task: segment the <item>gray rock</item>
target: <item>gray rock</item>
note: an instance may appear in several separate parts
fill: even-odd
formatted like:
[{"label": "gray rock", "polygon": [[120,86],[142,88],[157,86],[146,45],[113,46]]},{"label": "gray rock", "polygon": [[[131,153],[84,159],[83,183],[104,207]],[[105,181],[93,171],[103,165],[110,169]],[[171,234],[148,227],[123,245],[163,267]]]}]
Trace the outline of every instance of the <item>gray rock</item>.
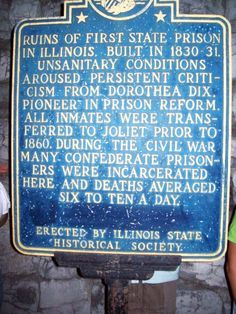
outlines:
[{"label": "gray rock", "polygon": [[179,290],[181,291],[177,291],[177,299],[176,304],[177,307],[176,314],[214,314],[222,314],[223,307],[223,303],[221,299],[215,292],[207,290],[199,290],[193,291],[183,290]]},{"label": "gray rock", "polygon": [[[1,269],[5,276],[13,276],[20,275],[22,274],[24,278],[24,276],[33,274],[36,271],[34,265],[32,261],[32,257],[20,254],[13,249],[10,243],[11,236],[10,232],[11,232],[9,224],[11,223],[8,220],[7,224],[2,227],[1,226],[0,232],[1,236],[0,237],[0,252],[4,252],[4,254],[0,254],[0,265]],[[6,185],[5,185],[7,189],[8,189]]]},{"label": "gray rock", "polygon": [[[234,81],[233,82],[233,94],[232,109],[232,115],[233,121],[232,119],[233,125],[233,132],[235,129],[235,133],[233,133],[234,138],[236,135],[236,80]],[[236,159],[236,157],[235,153],[234,156],[232,153],[232,157],[233,155]],[[236,72],[236,68],[235,66],[235,70]],[[236,58],[236,55],[235,56]]]},{"label": "gray rock", "polygon": [[5,81],[9,80],[10,74],[10,51],[8,50],[0,50],[0,81]]},{"label": "gray rock", "polygon": [[0,21],[0,38],[3,39],[10,39],[11,35],[11,27],[9,17],[9,13],[11,2],[12,1],[1,0]]},{"label": "gray rock", "polygon": [[64,1],[62,0],[53,0],[55,1],[42,0],[41,3],[42,16],[48,17],[61,16],[62,16],[63,11],[64,7]]},{"label": "gray rock", "polygon": [[203,284],[203,282],[209,286],[220,287],[227,287],[226,278],[225,280],[224,271],[224,259],[215,262],[209,263],[182,263],[181,267],[181,271],[180,275],[185,279],[189,280],[196,279],[202,282]]},{"label": "gray rock", "polygon": [[0,126],[0,148],[1,146],[0,155],[0,161],[6,162],[9,158],[9,148],[8,150],[9,139],[8,120],[4,119],[6,120],[0,120],[1,121]]},{"label": "gray rock", "polygon": [[30,1],[32,0],[13,0],[12,3],[10,10],[10,15],[9,20],[10,18],[11,27],[13,27],[21,20],[31,18],[39,17],[41,12],[41,8],[40,1],[38,0]]},{"label": "gray rock", "polygon": [[104,312],[104,302],[105,298],[104,293],[104,284],[103,286],[100,280],[98,282],[98,279],[92,287],[91,294],[91,314],[103,314]]},{"label": "gray rock", "polygon": [[[232,164],[235,164],[234,167],[231,167],[231,175],[232,189],[232,193],[233,205],[235,205],[236,203],[236,165],[235,167],[236,163],[236,159],[234,159],[236,158],[232,159]],[[235,153],[236,153],[236,139],[235,139],[233,140],[232,141],[232,156],[234,152]],[[236,156],[236,155],[233,155],[235,156]]]},{"label": "gray rock", "polygon": [[44,310],[40,313],[44,314],[81,314],[86,314],[90,313],[90,309],[88,305],[89,304],[83,303],[85,304],[69,305],[65,305],[58,307],[53,308]]},{"label": "gray rock", "polygon": [[[19,309],[18,307],[13,304],[9,303],[5,303],[5,301],[2,305],[1,310],[0,308],[1,312],[2,313],[7,314],[11,314],[15,313],[20,314],[26,314],[30,313],[28,311],[23,309]],[[38,312],[32,311],[31,310],[31,314],[33,313],[37,313],[38,314]]]},{"label": "gray rock", "polygon": [[47,257],[43,257],[39,258],[35,258],[35,265],[39,270],[40,275],[45,279],[60,279],[58,280],[67,279],[71,279],[77,277],[78,277],[77,270],[76,268],[57,267],[50,257],[46,258]]},{"label": "gray rock", "polygon": [[184,13],[193,14],[218,14],[223,15],[224,13],[224,1],[222,0],[213,0],[209,1],[201,0],[196,1],[192,0],[181,0],[179,1],[180,7],[180,12]]},{"label": "gray rock", "polygon": [[28,311],[33,313],[37,311],[39,303],[39,286],[36,281],[19,278],[15,278],[7,281],[4,281],[3,285],[4,289],[4,295],[2,309],[3,313],[18,313],[18,311],[14,312],[10,312],[12,307],[15,307],[22,311]]},{"label": "gray rock", "polygon": [[235,67],[236,63],[236,38],[235,38],[236,36],[234,36],[232,40],[232,78],[235,79],[236,79],[236,65]]},{"label": "gray rock", "polygon": [[90,308],[90,297],[88,294],[88,283],[83,279],[74,279],[70,280],[56,280],[44,281],[40,283],[40,292],[41,296],[40,303],[40,307],[43,309],[58,307],[67,304],[80,303],[88,303]]},{"label": "gray rock", "polygon": [[1,109],[5,108],[3,109],[6,111],[7,111],[10,105],[9,98],[10,86],[9,82],[0,82],[0,90],[1,100],[0,98]]},{"label": "gray rock", "polygon": [[226,3],[226,15],[230,21],[235,20],[236,20],[236,4],[235,0],[227,0]]}]

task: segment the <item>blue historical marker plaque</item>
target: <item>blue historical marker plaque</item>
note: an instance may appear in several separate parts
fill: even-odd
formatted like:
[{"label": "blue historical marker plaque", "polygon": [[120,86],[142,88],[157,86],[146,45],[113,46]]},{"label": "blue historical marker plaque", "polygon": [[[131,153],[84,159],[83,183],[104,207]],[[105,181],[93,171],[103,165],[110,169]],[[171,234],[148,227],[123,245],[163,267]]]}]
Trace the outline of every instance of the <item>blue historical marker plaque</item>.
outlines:
[{"label": "blue historical marker plaque", "polygon": [[226,245],[230,144],[230,26],[223,17],[207,15],[179,15],[178,1],[92,0],[88,1],[69,1],[65,3],[65,13],[63,17],[25,20],[17,25],[14,36],[12,107],[13,116],[12,127],[13,237],[16,249],[26,254],[52,255],[56,252],[117,253],[127,254],[181,255],[184,260],[210,260],[218,258],[224,254]]}]

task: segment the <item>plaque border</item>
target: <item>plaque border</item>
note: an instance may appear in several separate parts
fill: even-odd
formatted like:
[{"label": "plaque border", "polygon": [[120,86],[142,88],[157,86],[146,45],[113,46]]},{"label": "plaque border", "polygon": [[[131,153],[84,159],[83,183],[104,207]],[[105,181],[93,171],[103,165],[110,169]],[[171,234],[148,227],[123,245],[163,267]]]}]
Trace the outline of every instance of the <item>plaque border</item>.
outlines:
[{"label": "plaque border", "polygon": [[[154,7],[161,7],[166,6],[171,8],[171,22],[175,23],[179,22],[194,23],[214,23],[218,24],[222,27],[224,56],[223,60],[224,68],[224,80],[223,111],[224,115],[222,121],[223,138],[222,163],[222,169],[225,170],[226,178],[222,175],[222,186],[219,229],[220,236],[218,249],[213,253],[177,253],[132,252],[74,250],[50,248],[32,247],[25,246],[21,243],[20,236],[20,218],[19,195],[19,136],[18,132],[19,128],[19,84],[20,62],[21,57],[18,52],[21,46],[21,32],[23,28],[29,26],[55,24],[70,24],[72,21],[72,10],[79,8],[83,9],[88,7],[90,0],[72,1],[66,0],[64,4],[64,15],[60,17],[49,17],[24,19],[17,25],[14,31],[13,44],[12,79],[12,90],[11,107],[12,111],[11,134],[11,150],[12,158],[11,162],[12,198],[12,236],[14,247],[21,253],[26,255],[49,256],[54,256],[54,252],[100,254],[144,255],[149,256],[168,256],[181,255],[183,261],[195,262],[206,261],[214,261],[223,257],[227,249],[227,236],[228,228],[224,228],[224,222],[227,227],[229,215],[229,198],[230,182],[231,134],[231,121],[232,111],[231,107],[232,91],[232,52],[231,25],[224,16],[211,14],[179,14],[179,0],[153,0]],[[227,89],[227,78],[229,82]],[[153,2],[150,0],[149,6]],[[122,20],[115,18],[113,20]],[[136,15],[129,18],[134,18]]]}]

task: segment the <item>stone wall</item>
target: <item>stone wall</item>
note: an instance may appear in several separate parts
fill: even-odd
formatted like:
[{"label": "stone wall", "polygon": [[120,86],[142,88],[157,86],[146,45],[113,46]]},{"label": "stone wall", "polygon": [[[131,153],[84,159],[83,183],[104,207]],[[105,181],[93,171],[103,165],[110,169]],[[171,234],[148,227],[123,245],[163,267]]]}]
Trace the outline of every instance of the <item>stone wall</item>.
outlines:
[{"label": "stone wall", "polygon": [[[201,314],[222,313],[226,314],[230,313],[230,305],[228,288],[224,273],[224,259],[221,260],[213,263],[182,263],[180,278],[177,293],[177,314],[186,313],[196,313]],[[206,1],[180,0],[180,9],[182,13],[211,14],[217,14],[225,16],[230,21],[232,28],[232,67],[233,84],[232,121],[232,140],[231,163],[231,186],[230,217],[236,205],[236,65],[236,0],[210,0]]]},{"label": "stone wall", "polygon": [[[24,256],[18,253],[11,247],[10,221],[0,231],[0,267],[4,278],[0,283],[0,291],[3,287],[4,294],[2,307],[0,312],[5,314],[16,313],[32,313],[51,314],[55,313],[104,314],[103,300],[104,290],[103,286],[99,280],[86,280],[79,277],[75,269],[63,268],[57,268],[50,258]],[[9,171],[8,163],[9,159],[10,91],[11,38],[13,28],[16,22],[24,18],[50,16],[61,16],[63,0],[0,0],[0,122],[0,164],[1,168],[0,179],[9,190]],[[177,292],[177,314],[193,313],[202,314],[225,314],[230,313],[230,298],[224,272],[224,259],[213,263],[183,263],[181,269]],[[180,12],[185,13],[219,14],[226,16],[232,24],[233,35],[232,39],[233,47],[233,64],[236,64],[236,0],[180,0]],[[232,117],[233,121],[232,160],[231,213],[236,203],[236,66],[233,70],[233,100]]]}]

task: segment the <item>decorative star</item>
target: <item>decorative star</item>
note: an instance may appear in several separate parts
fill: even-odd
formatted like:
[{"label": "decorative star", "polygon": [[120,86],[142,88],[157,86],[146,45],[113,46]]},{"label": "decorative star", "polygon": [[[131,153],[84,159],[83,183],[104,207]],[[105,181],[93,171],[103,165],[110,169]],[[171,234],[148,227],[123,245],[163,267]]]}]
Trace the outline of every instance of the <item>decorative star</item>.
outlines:
[{"label": "decorative star", "polygon": [[159,13],[153,15],[155,15],[157,19],[156,22],[162,21],[165,22],[165,20],[166,14],[162,14],[164,13],[161,11],[159,11]]},{"label": "decorative star", "polygon": [[86,18],[89,16],[83,14],[83,13],[82,11],[78,17],[77,15],[78,21],[78,23],[84,22],[85,23],[86,22]]}]

